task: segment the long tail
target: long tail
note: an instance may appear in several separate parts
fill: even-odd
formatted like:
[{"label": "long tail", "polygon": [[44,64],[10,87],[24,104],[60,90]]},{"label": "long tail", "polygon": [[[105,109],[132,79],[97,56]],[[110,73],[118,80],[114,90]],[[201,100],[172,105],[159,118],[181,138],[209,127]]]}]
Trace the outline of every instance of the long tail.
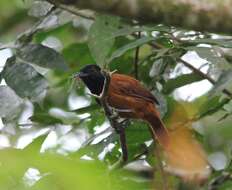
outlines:
[{"label": "long tail", "polygon": [[210,169],[208,165],[207,158],[202,148],[198,142],[194,139],[190,130],[185,126],[179,126],[176,130],[168,131],[161,120],[155,108],[148,107],[149,112],[144,113],[144,118],[150,125],[154,140],[158,140],[163,149],[166,164],[165,169],[167,171],[178,176],[187,181],[193,181],[197,183],[201,183],[203,181],[208,177],[210,173]]},{"label": "long tail", "polygon": [[144,114],[144,118],[150,125],[150,131],[151,129],[153,139],[158,141],[163,148],[165,149],[170,143],[170,136],[168,131],[161,120],[159,116],[159,114],[152,105],[152,107],[149,107],[147,112]]}]

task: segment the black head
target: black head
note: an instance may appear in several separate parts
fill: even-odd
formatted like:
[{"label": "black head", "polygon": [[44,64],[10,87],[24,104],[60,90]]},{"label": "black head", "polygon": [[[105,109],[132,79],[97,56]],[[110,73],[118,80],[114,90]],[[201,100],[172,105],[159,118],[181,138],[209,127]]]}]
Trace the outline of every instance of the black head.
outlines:
[{"label": "black head", "polygon": [[101,68],[99,66],[92,64],[91,65],[87,65],[80,70],[80,72],[75,75],[76,78],[80,78],[85,84],[91,92],[92,93],[98,95],[100,95],[103,89],[104,84],[104,80],[105,80],[104,76],[101,72]]}]

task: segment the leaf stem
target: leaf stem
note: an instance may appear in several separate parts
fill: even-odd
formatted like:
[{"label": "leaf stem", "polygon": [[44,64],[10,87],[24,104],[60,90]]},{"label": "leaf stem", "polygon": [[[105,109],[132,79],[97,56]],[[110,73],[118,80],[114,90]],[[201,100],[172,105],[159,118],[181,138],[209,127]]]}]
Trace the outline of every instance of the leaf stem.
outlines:
[{"label": "leaf stem", "polygon": [[[134,66],[134,75],[137,80],[138,78],[138,69],[139,55],[140,46],[138,46],[135,51]],[[141,36],[141,32],[138,32],[138,33],[137,37],[140,38]]]},{"label": "leaf stem", "polygon": [[168,183],[166,174],[164,170],[161,157],[160,152],[159,146],[156,146],[154,149],[156,158],[157,158],[158,165],[160,173],[162,177],[162,189],[164,190],[168,190]]}]

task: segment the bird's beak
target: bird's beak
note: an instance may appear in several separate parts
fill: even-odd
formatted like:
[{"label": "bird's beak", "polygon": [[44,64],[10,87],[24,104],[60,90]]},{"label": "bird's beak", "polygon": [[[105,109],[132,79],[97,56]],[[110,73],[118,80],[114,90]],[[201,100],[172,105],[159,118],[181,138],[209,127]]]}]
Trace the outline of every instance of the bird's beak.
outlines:
[{"label": "bird's beak", "polygon": [[73,76],[73,78],[77,79],[81,79],[80,78],[88,76],[88,74],[87,73],[79,72],[77,74],[76,72]]}]

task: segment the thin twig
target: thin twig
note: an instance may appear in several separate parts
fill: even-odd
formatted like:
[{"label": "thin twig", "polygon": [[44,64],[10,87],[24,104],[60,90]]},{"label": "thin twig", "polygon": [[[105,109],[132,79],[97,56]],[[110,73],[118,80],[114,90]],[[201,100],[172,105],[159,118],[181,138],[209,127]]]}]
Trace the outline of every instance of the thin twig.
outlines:
[{"label": "thin twig", "polygon": [[[180,61],[182,63],[191,70],[195,73],[202,77],[203,78],[207,80],[214,85],[216,84],[216,81],[209,76],[193,66],[192,65],[181,58],[177,59],[177,61]],[[152,42],[154,43],[150,43],[148,44],[154,48],[159,49],[165,48],[161,45],[162,44],[156,43]],[[232,93],[227,89],[223,89],[222,92],[230,98],[232,98]]]},{"label": "thin twig", "polygon": [[232,174],[228,172],[223,172],[222,175],[219,176],[213,179],[209,184],[207,189],[210,190],[215,190],[219,189],[219,187],[227,181],[231,181],[232,179]]},{"label": "thin twig", "polygon": [[9,42],[11,43],[4,44],[0,44],[0,50],[6,49],[10,48],[8,49],[15,49],[18,47],[13,43],[15,42]]},{"label": "thin twig", "polygon": [[160,172],[160,173],[162,177],[162,184],[163,190],[168,190],[168,182],[166,174],[164,170],[161,157],[160,152],[159,146],[156,146],[154,149],[156,158],[157,158],[158,165]]},{"label": "thin twig", "polygon": [[95,20],[95,17],[91,15],[86,14],[81,11],[80,11],[75,8],[70,7],[70,6],[58,3],[56,1],[52,0],[47,0],[47,1],[57,7],[70,13],[74,15],[79,16],[83,18],[91,20]]},{"label": "thin twig", "polygon": [[[138,68],[139,54],[140,46],[138,46],[135,51],[134,66],[134,74],[136,79],[138,79]],[[138,32],[138,33],[137,37],[140,38],[141,36],[141,32]]]},{"label": "thin twig", "polygon": [[[198,69],[196,68],[192,65],[184,60],[180,58],[177,60],[179,61],[184,64],[184,65],[190,69],[195,73],[202,77],[203,78],[208,80],[208,81],[214,85],[216,84],[216,81],[209,76]],[[224,89],[221,91],[229,97],[232,98],[232,93],[227,89]]]},{"label": "thin twig", "polygon": [[214,85],[215,85],[216,81],[213,80],[215,79],[213,79],[206,74],[202,72],[198,69],[196,68],[192,65],[186,61],[181,58],[180,58],[176,61],[179,61],[194,72],[195,73],[202,77],[202,78],[206,79],[211,83]]},{"label": "thin twig", "polygon": [[113,132],[113,128],[109,127],[107,129],[103,130],[103,131],[93,135],[89,138],[83,143],[82,144],[83,148],[84,147],[90,144],[93,140],[106,133],[110,133]]},{"label": "thin twig", "polygon": [[146,155],[150,152],[149,151],[147,146],[144,150],[145,151],[143,151],[137,155],[136,154],[133,158],[128,161],[128,159],[127,161],[123,161],[123,162],[120,160],[117,162],[112,166],[111,167],[110,169],[113,170],[118,168],[122,168],[124,166],[129,163],[129,161],[132,162],[137,160],[144,155]]},{"label": "thin twig", "polygon": [[29,29],[24,32],[18,36],[17,37],[15,44],[18,45],[20,44],[21,47],[23,41],[24,44],[25,43],[29,41],[30,42],[32,41],[32,37],[39,31],[42,30],[39,27],[44,21],[47,17],[51,15],[56,9],[56,6],[53,7],[48,11],[46,15],[45,15],[37,22]]}]

